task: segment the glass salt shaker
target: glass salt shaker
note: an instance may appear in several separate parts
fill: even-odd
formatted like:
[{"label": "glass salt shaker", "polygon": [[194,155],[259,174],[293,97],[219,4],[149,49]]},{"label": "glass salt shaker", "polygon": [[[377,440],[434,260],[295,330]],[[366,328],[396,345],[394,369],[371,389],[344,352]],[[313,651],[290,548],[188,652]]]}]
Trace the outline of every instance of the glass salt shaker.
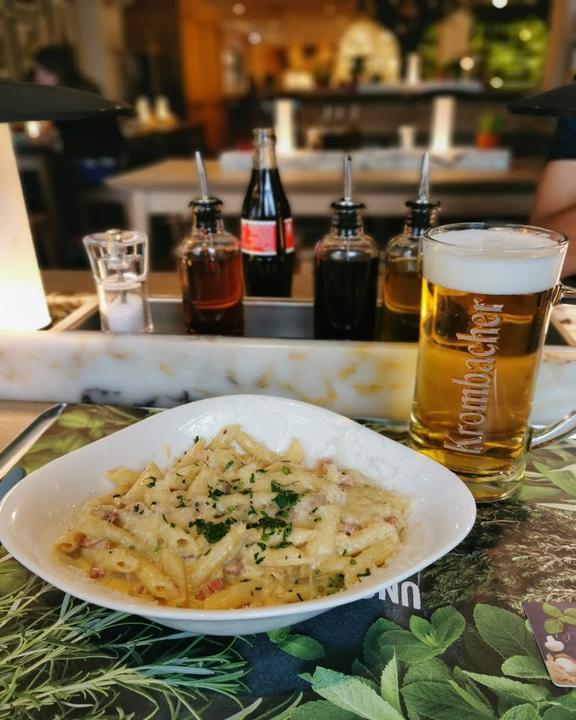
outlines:
[{"label": "glass salt shaker", "polygon": [[112,229],[105,232],[88,235],[83,240],[89,259],[97,289],[102,331],[116,333],[129,333],[152,332],[153,328],[147,294],[146,282],[148,273],[148,236],[143,232]]}]

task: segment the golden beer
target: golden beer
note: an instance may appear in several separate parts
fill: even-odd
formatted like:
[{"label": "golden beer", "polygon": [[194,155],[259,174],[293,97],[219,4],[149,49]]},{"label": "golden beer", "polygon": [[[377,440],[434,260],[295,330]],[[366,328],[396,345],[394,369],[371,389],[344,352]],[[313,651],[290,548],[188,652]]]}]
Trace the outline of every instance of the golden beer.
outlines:
[{"label": "golden beer", "polygon": [[499,499],[514,492],[522,480],[530,432],[528,423],[539,361],[550,311],[557,294],[556,288],[563,255],[557,244],[535,232],[532,236],[514,227],[447,231],[445,226],[431,231],[425,241],[419,354],[414,402],[410,427],[411,445],[448,467],[466,481],[478,499]]}]

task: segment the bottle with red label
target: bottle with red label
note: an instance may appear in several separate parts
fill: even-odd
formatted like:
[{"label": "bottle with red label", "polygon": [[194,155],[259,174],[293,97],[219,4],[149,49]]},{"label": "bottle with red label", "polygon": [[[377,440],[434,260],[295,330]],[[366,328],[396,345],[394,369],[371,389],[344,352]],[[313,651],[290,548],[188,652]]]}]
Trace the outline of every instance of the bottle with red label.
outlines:
[{"label": "bottle with red label", "polygon": [[256,128],[254,132],[254,162],[251,176],[243,204],[241,224],[241,243],[246,291],[246,295],[272,297],[276,296],[289,297],[291,292],[294,258],[294,236],[291,210],[282,185],[276,160],[274,131],[269,128]]}]

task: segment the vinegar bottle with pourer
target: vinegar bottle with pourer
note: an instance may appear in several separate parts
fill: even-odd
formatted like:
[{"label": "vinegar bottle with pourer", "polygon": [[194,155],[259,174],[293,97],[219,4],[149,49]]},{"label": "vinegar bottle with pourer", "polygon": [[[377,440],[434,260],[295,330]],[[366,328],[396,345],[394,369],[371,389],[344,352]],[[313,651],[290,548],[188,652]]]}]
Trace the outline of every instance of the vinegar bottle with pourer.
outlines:
[{"label": "vinegar bottle with pourer", "polygon": [[189,333],[201,334],[243,335],[244,325],[242,298],[243,290],[242,260],[239,240],[224,229],[221,213],[222,200],[209,196],[205,170],[200,153],[196,152],[195,157],[201,188],[201,197],[194,199],[190,203],[193,215],[191,232],[182,242],[176,250],[179,276],[181,285],[185,323]]},{"label": "vinegar bottle with pourer", "polygon": [[405,203],[409,210],[402,233],[389,241],[385,249],[384,258],[383,336],[385,340],[393,341],[414,342],[418,340],[419,333],[420,308],[422,279],[421,252],[422,238],[427,229],[436,224],[440,203],[430,200],[429,183],[429,155],[425,152],[422,161],[419,187],[416,200]]},{"label": "vinegar bottle with pourer", "polygon": [[362,216],[363,204],[352,200],[351,158],[347,155],[344,159],[344,196],[332,204],[334,210],[331,232],[316,244],[314,255],[314,337],[320,339],[361,340],[373,340],[375,335],[379,254],[378,248],[374,240],[364,232]]}]

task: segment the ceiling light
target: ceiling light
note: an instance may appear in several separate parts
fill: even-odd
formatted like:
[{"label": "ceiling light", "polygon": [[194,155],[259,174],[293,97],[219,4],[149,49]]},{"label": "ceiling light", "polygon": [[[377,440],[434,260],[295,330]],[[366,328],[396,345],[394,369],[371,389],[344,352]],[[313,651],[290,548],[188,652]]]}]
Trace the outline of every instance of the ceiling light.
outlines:
[{"label": "ceiling light", "polygon": [[497,76],[495,76],[490,79],[490,86],[494,89],[499,89],[503,87],[504,82],[502,78]]},{"label": "ceiling light", "polygon": [[508,5],[508,0],[492,0],[492,4],[495,8],[500,9],[502,9]]},{"label": "ceiling light", "polygon": [[243,3],[237,2],[239,3],[235,3],[232,7],[232,11],[234,15],[240,16],[244,14],[246,9]]},{"label": "ceiling light", "polygon": [[250,32],[248,36],[248,42],[252,45],[257,45],[261,43],[262,39],[262,37],[260,33],[253,31],[255,32]]},{"label": "ceiling light", "polygon": [[460,64],[461,69],[467,72],[472,70],[473,69],[475,64],[473,58],[468,56],[463,56],[465,57],[462,57],[459,64]]}]

